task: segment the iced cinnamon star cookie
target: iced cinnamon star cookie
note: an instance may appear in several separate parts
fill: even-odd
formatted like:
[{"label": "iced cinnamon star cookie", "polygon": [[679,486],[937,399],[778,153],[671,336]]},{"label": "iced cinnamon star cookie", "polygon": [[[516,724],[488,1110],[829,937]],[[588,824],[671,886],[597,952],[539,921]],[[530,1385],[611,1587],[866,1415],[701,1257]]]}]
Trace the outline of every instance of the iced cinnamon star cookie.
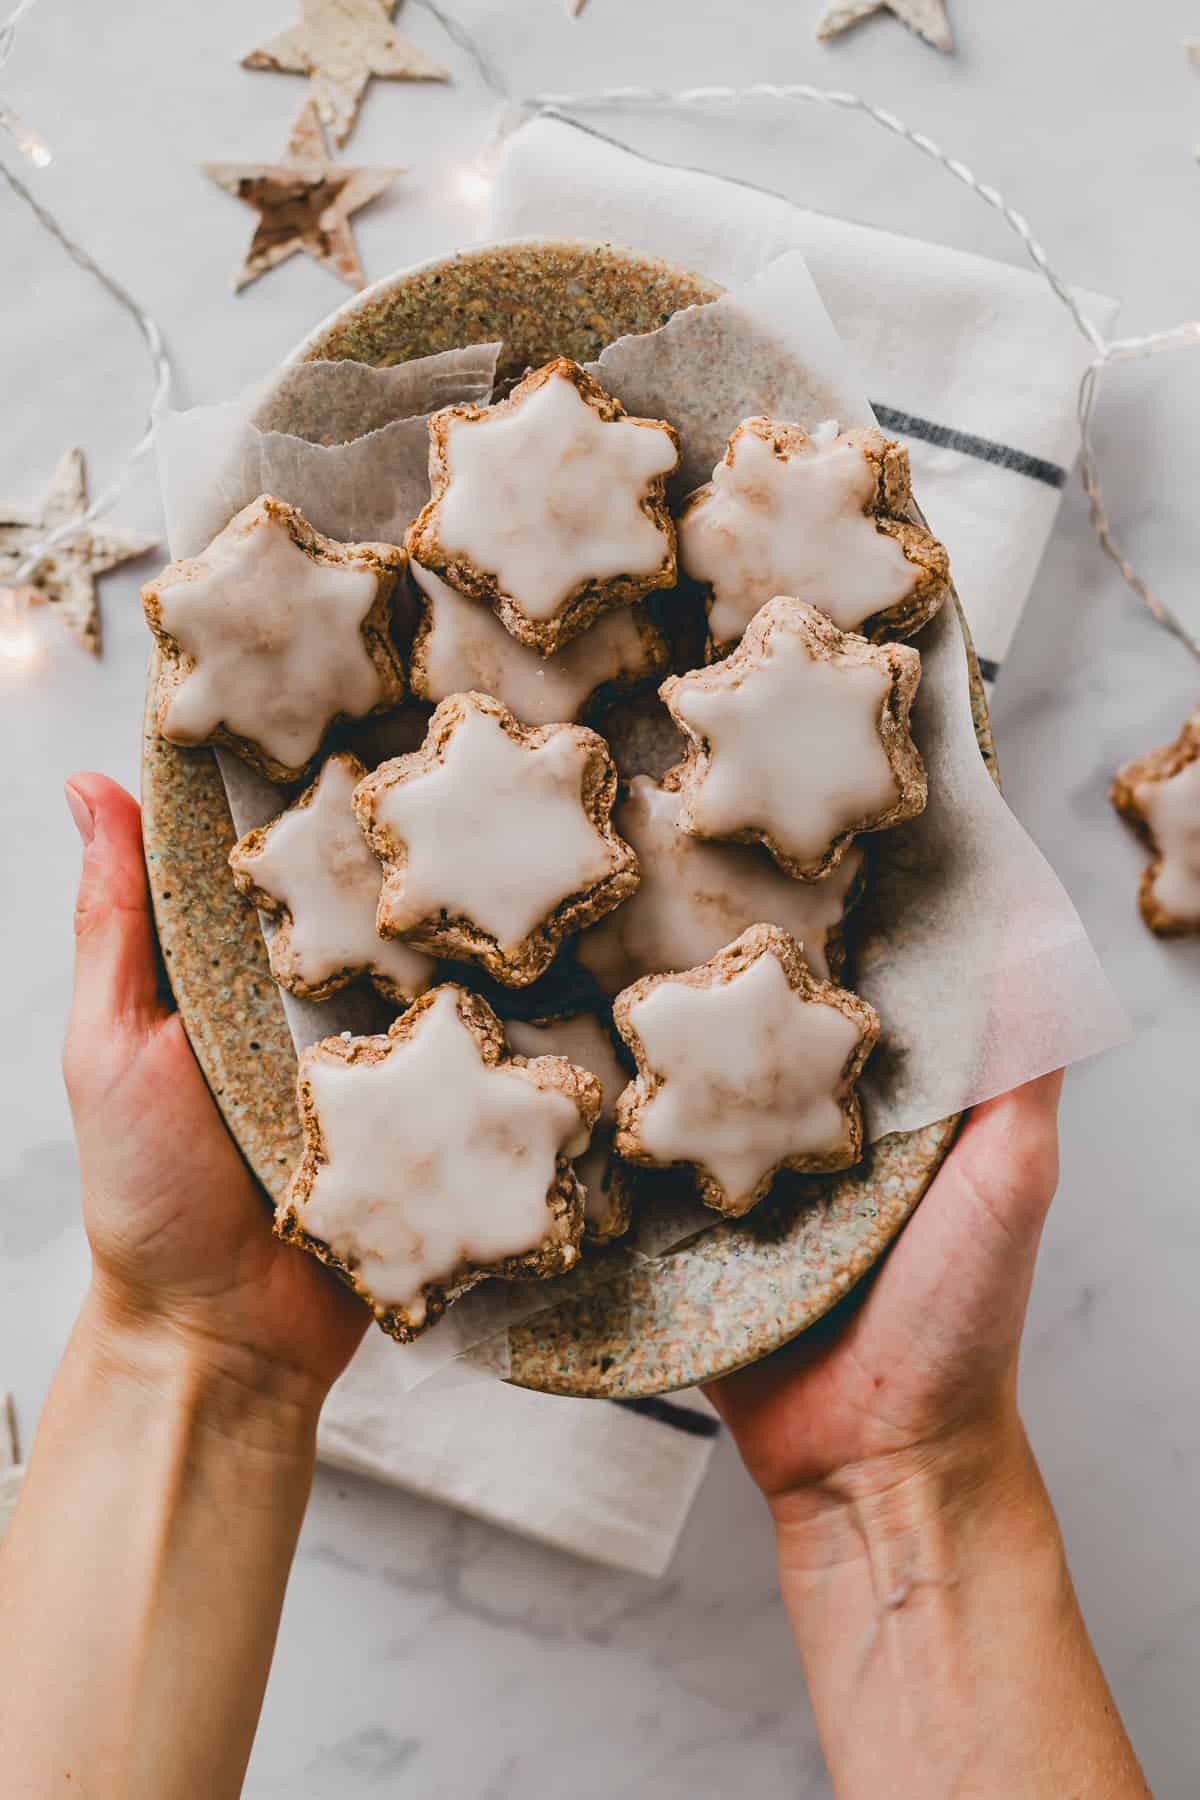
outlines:
[{"label": "iced cinnamon star cookie", "polygon": [[198,557],[175,562],[142,589],[143,608],[160,650],[157,709],[159,730],[168,741],[182,745],[217,744],[231,748],[272,781],[292,781],[304,775],[331,724],[338,718],[358,719],[400,703],[404,673],[391,637],[391,602],[406,565],[405,551],[389,544],[340,544],[315,531],[294,507],[263,495],[235,517]]},{"label": "iced cinnamon star cookie", "polygon": [[606,612],[674,584],[676,577],[675,533],[664,496],[665,478],[679,463],[678,439],[672,427],[661,421],[633,418],[576,364],[562,357],[527,376],[506,400],[485,408],[467,404],[446,409],[430,418],[432,499],[411,527],[406,541],[412,557],[470,597],[493,608],[511,634],[544,655],[555,651]]},{"label": "iced cinnamon star cookie", "polygon": [[515,1051],[529,1057],[548,1055],[563,1057],[594,1074],[601,1089],[601,1106],[587,1151],[575,1161],[576,1172],[585,1189],[584,1230],[589,1242],[607,1242],[627,1231],[631,1215],[631,1195],[628,1174],[612,1153],[616,1100],[628,1081],[628,1073],[618,1058],[608,1027],[594,1014],[582,1013],[544,1023],[511,1021],[505,1029]]},{"label": "iced cinnamon star cookie", "polygon": [[570,1159],[583,1152],[601,1100],[594,1076],[560,1058],[510,1059],[498,1019],[481,998],[449,983],[424,993],[382,1036],[329,1038],[306,1049],[299,1060],[298,1097],[306,1150],[277,1212],[276,1231],[333,1267],[368,1302],[384,1331],[405,1342],[435,1322],[449,1304],[487,1275],[522,1280],[561,1273],[577,1262],[584,1202]]},{"label": "iced cinnamon star cookie", "polygon": [[788,931],[800,943],[808,965],[819,978],[840,977],[844,965],[843,922],[862,889],[863,853],[853,845],[829,874],[818,882],[796,882],[785,875],[759,846],[709,843],[685,833],[678,824],[680,794],[639,774],[614,812],[614,825],[638,855],[642,881],[633,897],[578,938],[575,955],[610,996],[644,975],[683,969],[705,961],[755,922],[768,921]]},{"label": "iced cinnamon star cookie", "polygon": [[236,885],[260,910],[279,921],[269,943],[270,968],[278,984],[299,997],[323,1001],[359,976],[368,975],[383,995],[401,1007],[432,983],[433,960],[399,942],[382,938],[375,928],[383,871],[366,843],[352,808],[353,792],[368,770],[356,756],[343,752],[327,758],[315,783],[273,821],[246,834],[228,857]]},{"label": "iced cinnamon star cookie", "polygon": [[639,604],[604,614],[585,632],[546,657],[511,636],[493,612],[457,592],[433,572],[413,564],[412,575],[422,598],[422,617],[412,649],[410,679],[414,695],[434,703],[467,689],[488,693],[509,707],[520,721],[533,725],[577,720],[617,694],[664,672],[668,664],[668,644]]},{"label": "iced cinnamon star cookie", "polygon": [[638,1075],[618,1099],[615,1144],[618,1155],[651,1168],[684,1164],[693,1167],[704,1203],[730,1216],[741,1216],[766,1195],[780,1169],[819,1173],[850,1167],[862,1156],[861,1109],[853,1087],[878,1037],[879,1017],[861,997],[812,977],[794,939],[771,925],[756,925],[705,964],[680,974],[646,977],[617,997],[614,1020],[637,1061]]},{"label": "iced cinnamon star cookie", "polygon": [[1200,708],[1187,720],[1175,741],[1122,768],[1112,787],[1113,803],[1154,854],[1143,874],[1139,894],[1139,907],[1149,928],[1163,937],[1200,934],[1200,713]]},{"label": "iced cinnamon star cookie", "polygon": [[434,953],[478,962],[505,985],[526,986],[547,968],[562,940],[625,900],[638,886],[638,859],[612,828],[610,816],[616,789],[616,771],[603,739],[588,728],[565,724],[526,729],[497,700],[470,692],[450,697],[436,708],[422,750],[387,761],[357,786],[354,803],[359,822],[386,872],[377,919],[379,931]]},{"label": "iced cinnamon star cookie", "polygon": [[701,838],[762,842],[790,876],[809,881],[823,878],[842,858],[854,834],[891,827],[922,812],[928,798],[925,770],[908,728],[909,711],[920,679],[920,653],[906,645],[871,646],[865,639],[840,632],[822,613],[798,600],[778,596],[759,610],[738,648],[723,661],[664,683],[660,692],[690,745],[677,776],[681,792],[680,825]]},{"label": "iced cinnamon star cookie", "polygon": [[822,609],[840,629],[857,631],[874,640],[911,635],[937,611],[948,590],[948,560],[944,548],[924,528],[903,517],[911,498],[908,452],[873,428],[839,434],[833,422],[806,434],[799,426],[753,417],[735,431],[710,483],[689,495],[678,523],[680,561],[688,574],[709,589],[709,633],[719,651],[734,644],[763,603],[779,594],[795,595]]}]

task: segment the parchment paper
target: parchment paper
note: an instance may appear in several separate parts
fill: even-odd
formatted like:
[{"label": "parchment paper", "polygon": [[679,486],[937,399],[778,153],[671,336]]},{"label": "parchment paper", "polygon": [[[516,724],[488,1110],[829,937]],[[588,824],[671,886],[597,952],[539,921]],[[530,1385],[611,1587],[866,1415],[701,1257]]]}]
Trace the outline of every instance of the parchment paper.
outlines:
[{"label": "parchment paper", "polygon": [[[917,638],[924,670],[912,724],[929,772],[930,802],[922,817],[877,839],[872,920],[856,969],[856,984],[881,1014],[884,1038],[863,1082],[869,1137],[912,1130],[1119,1041],[1126,1022],[1065,891],[994,787],[980,754],[971,710],[965,644],[956,611],[949,605]],[[428,496],[425,424],[420,414],[457,400],[486,398],[494,376],[496,345],[378,371],[351,364],[303,364],[236,402],[165,417],[158,440],[172,554],[196,554],[235,511],[264,490],[289,500],[331,536],[396,540]],[[834,418],[844,427],[874,422],[869,404],[798,253],[790,253],[714,305],[682,311],[659,331],[610,345],[594,367],[601,381],[634,413],[668,418],[684,444],[679,493],[707,479],[739,420],[759,412],[813,426]],[[396,1347],[405,1385],[414,1385],[475,1344],[494,1373],[506,1372],[504,1328],[545,1308],[588,1277],[587,1267],[560,1282],[486,1285],[460,1302],[414,1345]],[[318,1006],[281,995],[297,1049],[333,1032],[385,1029],[389,1011],[371,996],[351,991]],[[289,797],[225,752],[219,759],[239,833],[275,815]],[[627,1254],[657,1255],[713,1220],[704,1208],[685,1204],[644,1217]],[[370,734],[368,761],[414,745],[420,724],[403,714]]]}]

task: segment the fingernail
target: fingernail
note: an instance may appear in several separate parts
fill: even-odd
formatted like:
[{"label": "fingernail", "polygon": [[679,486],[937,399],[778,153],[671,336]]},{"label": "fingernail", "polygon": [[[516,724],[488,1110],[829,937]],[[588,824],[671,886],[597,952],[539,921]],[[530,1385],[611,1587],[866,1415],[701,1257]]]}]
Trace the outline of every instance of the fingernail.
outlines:
[{"label": "fingernail", "polygon": [[65,787],[65,796],[71,815],[84,845],[89,845],[92,841],[95,829],[95,820],[93,810],[86,798],[78,789],[68,782]]}]

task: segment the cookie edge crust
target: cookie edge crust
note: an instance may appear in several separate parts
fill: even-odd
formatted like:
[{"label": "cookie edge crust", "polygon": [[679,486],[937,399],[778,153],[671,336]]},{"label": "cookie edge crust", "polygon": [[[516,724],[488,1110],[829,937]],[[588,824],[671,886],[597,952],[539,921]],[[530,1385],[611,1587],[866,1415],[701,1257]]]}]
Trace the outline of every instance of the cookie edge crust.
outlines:
[{"label": "cookie edge crust", "polygon": [[[400,1010],[408,1006],[424,989],[408,994],[387,975],[366,964],[345,965],[316,983],[308,983],[287,969],[294,920],[290,908],[256,883],[251,869],[238,865],[252,861],[263,850],[271,830],[288,814],[311,807],[317,786],[330,761],[349,765],[358,782],[368,774],[367,766],[351,751],[337,751],[324,759],[310,784],[273,819],[243,835],[229,851],[228,862],[236,889],[256,908],[276,922],[276,929],[267,945],[270,971],[278,986],[299,999],[318,1002],[328,999],[359,979],[366,976],[382,997]],[[432,985],[433,970],[425,987]]]},{"label": "cookie edge crust", "polygon": [[[909,719],[921,678],[921,655],[914,646],[896,643],[873,644],[858,634],[842,632],[818,608],[792,597],[778,595],[758,610],[736,648],[719,661],[682,676],[675,674],[662,683],[658,691],[687,744],[684,758],[663,776],[664,787],[670,783],[681,796],[679,819],[681,829],[710,843],[730,842],[763,845],[783,872],[797,880],[813,883],[828,875],[842,860],[857,835],[881,832],[921,815],[928,801],[928,782],[924,762],[910,732]],[[872,820],[856,822],[839,832],[820,859],[804,864],[784,852],[766,831],[752,826],[716,837],[695,828],[691,796],[704,778],[710,761],[710,743],[677,713],[673,700],[684,680],[703,684],[709,676],[730,666],[738,668],[765,650],[773,626],[798,615],[809,647],[824,660],[877,666],[885,658],[891,680],[880,718],[880,738],[899,792],[895,805]]]},{"label": "cookie edge crust", "polygon": [[[879,1014],[861,996],[812,975],[795,938],[775,926],[760,924],[751,927],[705,963],[678,974],[645,976],[620,993],[614,1003],[614,1023],[637,1063],[637,1075],[618,1098],[614,1149],[633,1166],[659,1169],[677,1166],[690,1170],[703,1204],[726,1217],[742,1218],[767,1196],[780,1173],[787,1170],[803,1174],[833,1173],[852,1167],[861,1160],[864,1151],[862,1105],[855,1086],[880,1036]],[[731,1196],[701,1162],[661,1163],[640,1148],[636,1127],[641,1113],[663,1082],[648,1066],[642,1041],[629,1016],[631,1009],[663,983],[673,982],[701,988],[724,984],[752,966],[766,954],[779,961],[790,988],[804,999],[832,1005],[859,1027],[858,1039],[844,1066],[841,1079],[845,1090],[839,1103],[845,1127],[843,1146],[823,1155],[811,1153],[785,1157],[763,1176],[749,1196]]]},{"label": "cookie edge crust", "polygon": [[[867,617],[854,633],[876,644],[911,637],[933,618],[949,596],[951,583],[949,557],[944,545],[925,527],[906,515],[912,501],[910,457],[906,448],[874,425],[848,431],[861,445],[875,476],[875,496],[865,511],[881,534],[895,538],[917,577],[910,591],[893,605]],[[812,438],[800,425],[755,417],[743,421],[729,437],[722,463],[732,467],[735,442],[747,430],[769,444],[780,461]],[[676,518],[680,528],[689,513],[713,493],[711,480],[686,495]],[[709,661],[720,660],[736,647],[740,639],[714,640],[710,632],[706,654]],[[710,615],[713,602],[712,583],[697,582],[703,593],[706,617]]]},{"label": "cookie edge crust", "polygon": [[471,1032],[488,1067],[511,1066],[537,1087],[553,1089],[572,1099],[590,1132],[600,1109],[600,1088],[591,1073],[561,1057],[526,1058],[510,1053],[500,1020],[481,997],[453,983],[442,983],[418,997],[384,1034],[346,1039],[337,1036],[318,1041],[301,1053],[297,1077],[297,1104],[306,1147],[275,1213],[274,1235],[316,1257],[369,1307],[379,1327],[399,1343],[412,1342],[439,1321],[455,1300],[486,1279],[517,1280],[543,1279],[564,1273],[578,1265],[582,1235],[584,1196],[570,1157],[558,1152],[554,1179],[546,1193],[547,1212],[566,1231],[559,1239],[547,1237],[530,1251],[485,1265],[467,1264],[454,1278],[422,1286],[426,1315],[414,1324],[400,1308],[382,1305],[341,1256],[326,1241],[305,1229],[297,1208],[306,1202],[325,1156],[319,1117],[308,1072],[313,1062],[325,1055],[350,1064],[378,1065],[396,1044],[409,1038],[422,1015],[447,988],[454,994],[459,1017]]},{"label": "cookie edge crust", "polygon": [[[620,700],[648,689],[671,665],[670,647],[666,636],[639,601],[633,601],[629,608],[644,658],[644,667],[640,673],[624,672],[597,682],[577,708],[574,718],[555,722],[585,724],[600,717]],[[429,692],[426,671],[427,644],[433,632],[433,605],[411,577],[411,590],[419,610],[418,619],[409,654],[409,688],[413,698],[427,705],[436,705]]]},{"label": "cookie edge crust", "polygon": [[[226,529],[242,516],[260,508],[284,525],[296,544],[316,561],[341,568],[365,568],[377,578],[376,594],[358,629],[381,684],[381,698],[362,718],[375,717],[395,709],[406,695],[403,662],[394,638],[393,601],[407,569],[408,555],[403,546],[374,542],[341,542],[318,532],[296,508],[272,495],[261,495],[227,522]],[[154,709],[156,727],[165,741],[173,743],[164,729],[171,699],[195,668],[195,662],[162,623],[160,590],[188,581],[198,573],[208,549],[199,555],[174,561],[140,589],[143,612],[160,652]],[[339,724],[359,721],[342,712],[331,715],[323,725],[317,747],[305,763],[291,767],[270,756],[258,741],[233,733],[222,722],[196,744],[176,745],[185,751],[207,746],[229,749],[268,780],[278,784],[296,783],[315,773],[330,732]]]},{"label": "cookie edge crust", "polygon": [[1138,906],[1145,924],[1157,936],[1168,939],[1200,935],[1200,920],[1171,913],[1160,905],[1154,894],[1154,887],[1165,860],[1135,793],[1137,786],[1166,781],[1200,758],[1200,710],[1199,706],[1184,722],[1174,740],[1122,766],[1113,779],[1110,789],[1110,801],[1152,856],[1142,872],[1138,890]]},{"label": "cookie edge crust", "polygon": [[[643,599],[650,593],[675,586],[678,578],[677,532],[666,494],[666,480],[680,465],[680,439],[669,422],[633,416],[586,371],[569,358],[559,357],[526,375],[505,399],[486,407],[468,403],[443,409],[429,417],[431,497],[406,532],[405,545],[409,557],[440,576],[461,593],[489,607],[516,640],[544,655],[552,654],[586,630],[600,615]],[[588,577],[576,587],[551,620],[535,621],[501,588],[498,577],[464,557],[446,551],[437,535],[441,502],[450,485],[447,439],[451,419],[477,422],[500,413],[514,411],[523,399],[559,376],[570,380],[586,403],[608,423],[619,420],[667,434],[677,455],[673,469],[651,479],[638,505],[664,539],[664,555],[657,569],[646,575],[621,574],[601,580]]]},{"label": "cookie edge crust", "polygon": [[[634,1171],[618,1157],[610,1141],[606,1171],[609,1184],[606,1192],[610,1208],[602,1225],[594,1226],[584,1219],[583,1240],[586,1245],[603,1246],[616,1242],[627,1235],[633,1222],[635,1192]],[[584,1016],[592,1017],[612,1040],[619,1062],[627,1051],[613,1024],[610,1005],[584,1005],[536,1015],[523,1022],[536,1029],[543,1029]]]},{"label": "cookie edge crust", "polygon": [[[521,724],[506,706],[489,695],[472,691],[447,697],[434,711],[421,749],[385,761],[355,789],[354,808],[368,843],[384,868],[378,923],[381,936],[396,938],[436,956],[477,963],[506,987],[526,987],[549,967],[563,942],[600,919],[634,893],[641,881],[637,854],[615,831],[610,819],[618,788],[618,773],[606,740],[587,726],[570,723],[531,727]],[[615,859],[613,867],[602,880],[585,890],[567,895],[516,947],[515,953],[506,953],[494,936],[463,915],[429,915],[402,932],[387,929],[388,888],[399,879],[406,859],[405,847],[389,828],[377,822],[375,812],[379,797],[395,785],[442,761],[455,727],[471,706],[494,717],[506,733],[524,747],[535,749],[559,732],[568,731],[585,740],[588,756],[583,775],[581,802],[593,826]]]}]

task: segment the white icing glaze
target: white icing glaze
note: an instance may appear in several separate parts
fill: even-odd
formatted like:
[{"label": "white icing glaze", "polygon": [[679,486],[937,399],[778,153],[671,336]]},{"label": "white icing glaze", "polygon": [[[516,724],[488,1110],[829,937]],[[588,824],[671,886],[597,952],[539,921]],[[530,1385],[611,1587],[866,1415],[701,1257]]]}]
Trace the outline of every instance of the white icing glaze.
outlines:
[{"label": "white icing glaze", "polygon": [[609,1033],[598,1018],[589,1013],[540,1025],[514,1020],[505,1027],[512,1050],[530,1058],[544,1055],[561,1056],[592,1073],[601,1084],[602,1104],[587,1151],[575,1161],[577,1176],[585,1188],[585,1224],[593,1230],[606,1230],[612,1210],[606,1187],[615,1117],[616,1099],[630,1078],[618,1059]]},{"label": "white icing glaze", "polygon": [[470,706],[455,728],[440,761],[389,787],[376,801],[376,819],[407,845],[406,861],[383,900],[390,929],[401,934],[438,912],[470,919],[511,953],[566,897],[596,885],[616,867],[615,854],[595,828],[581,800],[582,781],[590,751],[567,726],[534,748],[516,742],[491,714]]},{"label": "white icing glaze", "polygon": [[713,844],[688,835],[678,828],[679,796],[640,774],[632,780],[628,797],[614,811],[614,827],[638,854],[642,883],[634,895],[577,939],[577,958],[612,996],[641,976],[689,968],[703,963],[754,923],[769,923],[786,930],[801,943],[808,965],[819,978],[828,978],[826,940],[843,918],[846,898],[862,867],[862,851],[853,846],[830,874],[816,882],[797,882],[781,873],[765,851],[755,846]]},{"label": "white icing glaze", "polygon": [[901,792],[881,738],[880,723],[893,678],[885,665],[812,655],[803,636],[780,618],[772,627],[761,651],[748,663],[725,662],[679,679],[668,701],[678,719],[707,742],[708,756],[700,775],[689,781],[685,815],[689,830],[716,839],[746,829],[761,830],[785,857],[800,863],[818,863],[836,837],[882,816],[898,803]]},{"label": "white icing glaze", "polygon": [[1166,780],[1143,783],[1133,790],[1152,832],[1162,862],[1153,882],[1153,894],[1161,909],[1178,919],[1200,922],[1200,758],[1196,758]]},{"label": "white icing glaze", "polygon": [[643,1149],[658,1162],[698,1162],[718,1181],[732,1202],[750,1195],[770,1170],[791,1156],[828,1154],[845,1141],[843,1070],[860,1036],[856,1023],[827,1002],[805,1000],[792,989],[777,958],[766,953],[727,982],[702,988],[666,980],[629,1008],[629,1020],[641,1039],[646,1065],[662,1082],[640,1112],[637,1134]]},{"label": "white icing glaze", "polygon": [[534,621],[552,620],[582,583],[625,575],[649,575],[659,568],[670,548],[667,536],[640,506],[652,481],[674,469],[678,455],[667,431],[627,420],[604,421],[566,376],[555,375],[508,410],[494,409],[480,419],[450,418],[446,450],[450,480],[437,508],[437,535],[445,550],[496,576],[503,591]]},{"label": "white icing glaze", "polygon": [[326,1154],[298,1216],[303,1229],[327,1243],[355,1271],[378,1305],[401,1307],[412,1324],[421,1324],[426,1312],[422,1287],[453,1282],[467,1264],[488,1264],[568,1239],[567,1225],[553,1216],[546,1201],[556,1177],[556,1154],[580,1154],[588,1132],[575,1101],[559,1090],[542,1088],[513,1066],[487,1067],[448,987],[440,990],[407,1039],[394,1043],[382,1063],[348,1064],[314,1046],[302,1059],[309,1076]]},{"label": "white icing glaze", "polygon": [[383,870],[367,845],[350,804],[355,786],[365,771],[354,759],[335,755],[324,763],[307,805],[284,812],[268,829],[259,855],[231,855],[231,864],[290,912],[293,923],[284,938],[276,933],[270,944],[272,970],[285,986],[293,978],[310,989],[347,968],[381,974],[411,999],[431,984],[434,961],[396,940],[381,939],[375,925]]},{"label": "white icing glaze", "polygon": [[587,631],[547,657],[514,639],[491,610],[460,594],[432,572],[412,563],[414,580],[428,600],[431,629],[423,640],[421,668],[413,667],[413,691],[436,703],[452,694],[472,690],[486,693],[503,702],[524,723],[534,725],[575,721],[593,692],[603,683],[623,678],[634,679],[652,672],[655,662],[638,628],[634,607],[620,608],[602,615]]},{"label": "white icing glaze", "polygon": [[782,458],[753,431],[741,429],[733,440],[733,463],[720,462],[713,472],[711,490],[685,513],[679,524],[680,557],[688,575],[711,586],[710,631],[718,644],[736,640],[763,603],[778,594],[794,595],[818,607],[843,630],[854,630],[869,617],[905,599],[921,578],[921,571],[910,564],[896,540],[880,531],[864,511],[875,495],[875,477],[856,433],[814,436]]},{"label": "white icing glaze", "polygon": [[258,744],[277,762],[298,769],[316,752],[329,722],[339,711],[360,718],[381,701],[383,687],[359,629],[376,598],[378,580],[373,571],[319,563],[295,542],[284,524],[254,503],[235,518],[195,561],[199,572],[163,584],[158,590],[163,626],[197,664],[171,696],[163,726],[163,735],[176,744],[199,744],[223,723],[230,732]]}]

